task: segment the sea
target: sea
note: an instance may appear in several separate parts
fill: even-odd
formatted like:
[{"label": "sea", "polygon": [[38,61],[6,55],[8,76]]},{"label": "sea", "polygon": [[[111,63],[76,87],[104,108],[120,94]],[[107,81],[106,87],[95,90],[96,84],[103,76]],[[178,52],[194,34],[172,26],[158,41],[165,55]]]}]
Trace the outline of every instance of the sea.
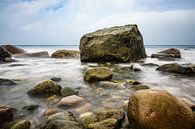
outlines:
[{"label": "sea", "polygon": [[[99,93],[98,86],[93,84],[89,84],[83,81],[83,76],[87,69],[100,65],[96,63],[81,63],[79,58],[67,59],[41,58],[15,58],[16,61],[11,63],[0,64],[0,78],[12,79],[16,81],[17,85],[13,86],[0,86],[0,105],[8,105],[17,109],[17,115],[14,117],[17,119],[31,119],[33,123],[35,129],[37,125],[39,125],[42,119],[42,115],[45,110],[49,108],[59,108],[54,104],[50,104],[46,98],[35,98],[28,96],[27,92],[32,88],[42,81],[50,79],[53,77],[60,77],[61,81],[58,83],[63,87],[69,87],[76,88],[79,92],[79,96],[83,97],[92,105],[92,109],[103,108],[122,108],[124,101],[128,100],[130,95],[136,91],[130,87],[116,88],[108,88],[104,89],[102,93]],[[122,80],[127,79],[136,80],[150,87],[150,89],[165,90],[171,93],[179,98],[185,98],[195,103],[195,76],[188,76],[171,73],[165,73],[156,71],[157,66],[142,66],[142,71],[138,72],[135,72],[128,69],[132,63],[122,63],[109,66],[114,72],[113,78],[115,79]],[[178,48],[181,52],[182,58],[174,60],[163,60],[151,58],[149,57],[141,61],[141,63],[153,63],[159,65],[176,62],[181,64],[190,63],[195,64],[195,46],[185,46],[187,45],[179,46],[173,46],[163,45],[165,46],[146,45],[145,47],[147,55],[149,56],[153,53],[155,53],[168,48]],[[69,45],[63,46],[57,45],[26,45],[19,45],[17,46],[24,49],[28,52],[48,51],[50,55],[57,50],[65,49],[72,50],[79,50],[79,45]],[[39,107],[36,111],[32,112],[23,111],[23,107],[27,105],[34,105],[39,105]],[[70,107],[65,109],[74,112],[77,107]],[[63,108],[58,110],[64,110]]]}]

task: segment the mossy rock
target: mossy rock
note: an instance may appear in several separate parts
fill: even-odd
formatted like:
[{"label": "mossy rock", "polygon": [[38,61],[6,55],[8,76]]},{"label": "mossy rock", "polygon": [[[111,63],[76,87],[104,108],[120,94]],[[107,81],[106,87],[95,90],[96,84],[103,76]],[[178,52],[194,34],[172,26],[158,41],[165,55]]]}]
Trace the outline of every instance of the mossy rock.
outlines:
[{"label": "mossy rock", "polygon": [[24,120],[19,122],[18,122],[11,127],[11,129],[30,129],[31,123],[29,120]]},{"label": "mossy rock", "polygon": [[90,69],[85,73],[84,78],[85,81],[90,82],[105,81],[110,81],[112,78],[113,74],[111,70],[107,68],[103,67],[99,67],[99,68]]},{"label": "mossy rock", "polygon": [[74,95],[78,95],[80,93],[78,91],[72,88],[68,87],[64,87],[61,91],[61,95],[64,97]]},{"label": "mossy rock", "polygon": [[97,122],[97,119],[94,114],[90,114],[92,115],[85,116],[84,119],[83,117],[81,121],[85,128],[89,128],[89,125],[94,123]]},{"label": "mossy rock", "polygon": [[41,128],[42,129],[83,129],[83,126],[79,123],[77,121],[74,115],[70,112],[65,111],[63,112],[57,113],[48,117],[48,118],[45,122]]},{"label": "mossy rock", "polygon": [[137,91],[140,90],[151,89],[146,85],[134,85],[130,87],[134,89]]},{"label": "mossy rock", "polygon": [[92,124],[89,124],[89,129],[116,129],[117,127],[117,120],[112,118],[110,118],[105,120],[104,120],[100,122],[96,122]]},{"label": "mossy rock", "polygon": [[57,50],[56,52],[52,53],[51,58],[66,58],[75,57],[79,57],[80,53],[79,51],[73,50]]},{"label": "mossy rock", "polygon": [[60,94],[61,86],[59,85],[55,82],[51,80],[46,80],[48,81],[44,81],[40,83],[32,89],[28,91],[28,94],[34,96],[47,96],[47,97],[51,95]]}]

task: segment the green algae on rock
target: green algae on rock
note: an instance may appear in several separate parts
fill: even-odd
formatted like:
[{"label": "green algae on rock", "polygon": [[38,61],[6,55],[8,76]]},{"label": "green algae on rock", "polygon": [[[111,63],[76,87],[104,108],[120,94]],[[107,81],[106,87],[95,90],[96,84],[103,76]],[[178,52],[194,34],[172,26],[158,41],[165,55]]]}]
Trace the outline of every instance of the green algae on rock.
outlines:
[{"label": "green algae on rock", "polygon": [[81,38],[80,43],[80,51],[81,61],[84,62],[126,62],[135,61],[144,58],[146,58],[146,54],[143,42],[143,38],[139,30],[138,29],[137,25],[133,25],[117,26],[109,28],[107,28],[90,33],[86,34]]},{"label": "green algae on rock", "polygon": [[11,127],[11,129],[30,129],[31,123],[29,120],[23,120],[19,122],[18,122]]},{"label": "green algae on rock", "polygon": [[48,96],[58,94],[60,94],[61,86],[59,85],[55,82],[51,80],[48,80],[44,81],[40,83],[32,89],[28,91],[28,94],[34,96]]},{"label": "green algae on rock", "polygon": [[105,67],[99,67],[97,68],[90,69],[85,73],[84,78],[84,80],[88,82],[105,81],[109,81],[113,78],[112,77],[113,74],[111,70]]},{"label": "green algae on rock", "polygon": [[74,95],[78,95],[80,93],[78,91],[72,88],[68,87],[64,87],[63,89],[62,87],[61,94],[63,97]]}]

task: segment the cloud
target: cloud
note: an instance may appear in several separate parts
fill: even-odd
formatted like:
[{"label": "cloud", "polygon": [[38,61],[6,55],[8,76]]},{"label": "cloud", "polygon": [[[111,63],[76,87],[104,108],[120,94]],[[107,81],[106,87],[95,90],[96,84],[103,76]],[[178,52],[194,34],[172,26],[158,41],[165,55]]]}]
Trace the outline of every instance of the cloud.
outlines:
[{"label": "cloud", "polygon": [[26,1],[23,0],[12,3],[12,2],[7,3],[5,7],[0,9],[0,24],[1,28],[0,33],[0,42],[12,42],[18,44],[53,44],[51,45],[60,44],[79,44],[80,37],[85,33],[98,29],[111,26],[135,23],[138,24],[145,40],[145,44],[183,44],[185,43],[190,44],[194,43],[195,31],[195,10],[189,0],[186,0],[185,7],[181,6],[181,0],[178,0],[177,5],[172,6],[170,2],[166,3],[162,0],[142,0],[138,1],[134,0],[97,0],[99,1],[91,0],[34,0]]}]

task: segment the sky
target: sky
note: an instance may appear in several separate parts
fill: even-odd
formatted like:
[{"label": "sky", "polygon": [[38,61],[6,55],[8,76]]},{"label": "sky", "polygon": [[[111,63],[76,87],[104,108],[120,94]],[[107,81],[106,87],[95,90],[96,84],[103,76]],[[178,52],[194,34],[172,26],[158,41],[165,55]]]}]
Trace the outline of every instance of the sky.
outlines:
[{"label": "sky", "polygon": [[113,26],[118,26],[128,24],[137,24],[144,38],[144,45],[195,45],[195,0],[0,0],[0,44],[30,45],[79,45],[80,37],[86,33],[95,31],[95,30]]}]

